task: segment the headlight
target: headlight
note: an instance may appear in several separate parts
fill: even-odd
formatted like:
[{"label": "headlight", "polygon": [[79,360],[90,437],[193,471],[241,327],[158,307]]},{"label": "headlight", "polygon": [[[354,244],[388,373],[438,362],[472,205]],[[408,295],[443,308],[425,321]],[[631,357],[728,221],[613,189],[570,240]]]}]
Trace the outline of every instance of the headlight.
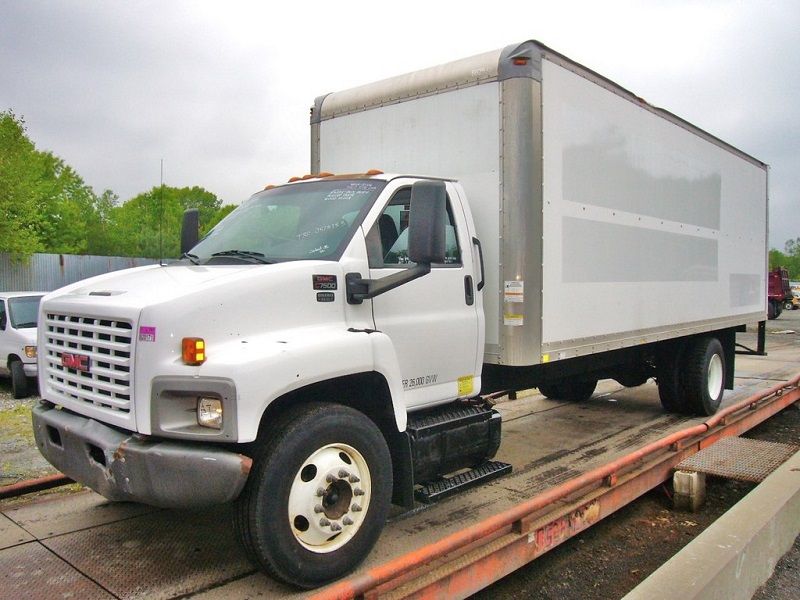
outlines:
[{"label": "headlight", "polygon": [[223,422],[223,411],[222,400],[215,398],[199,397],[197,405],[197,421],[200,426],[217,429],[221,429]]},{"label": "headlight", "polygon": [[24,348],[24,352],[27,358],[36,358],[37,356],[37,347],[35,346],[25,346]]}]

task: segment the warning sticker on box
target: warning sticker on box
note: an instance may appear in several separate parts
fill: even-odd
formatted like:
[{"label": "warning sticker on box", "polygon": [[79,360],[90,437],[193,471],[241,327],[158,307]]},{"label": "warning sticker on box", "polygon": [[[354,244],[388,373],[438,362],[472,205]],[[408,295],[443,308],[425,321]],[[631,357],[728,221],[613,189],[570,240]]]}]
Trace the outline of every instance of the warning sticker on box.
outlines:
[{"label": "warning sticker on box", "polygon": [[520,303],[524,302],[524,281],[518,281],[505,281],[504,288],[504,302],[509,303]]},{"label": "warning sticker on box", "polygon": [[474,376],[470,375],[471,376],[463,376],[458,378],[458,396],[467,396],[473,392],[474,382]]},{"label": "warning sticker on box", "polygon": [[522,314],[504,313],[504,325],[511,326],[524,326],[524,317]]}]

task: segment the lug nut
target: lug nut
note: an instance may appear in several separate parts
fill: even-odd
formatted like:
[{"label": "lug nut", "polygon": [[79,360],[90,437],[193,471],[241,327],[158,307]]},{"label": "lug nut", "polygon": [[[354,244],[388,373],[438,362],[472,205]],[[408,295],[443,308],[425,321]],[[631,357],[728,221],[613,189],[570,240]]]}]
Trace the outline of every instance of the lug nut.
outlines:
[{"label": "lug nut", "polygon": [[350,483],[356,483],[360,482],[360,480],[357,476],[353,475],[350,475],[348,479]]},{"label": "lug nut", "polygon": [[325,489],[320,487],[316,489],[316,496],[321,497],[325,495]]},{"label": "lug nut", "polygon": [[324,518],[322,518],[321,520],[320,518],[319,525],[322,527],[326,527],[332,524],[330,522],[328,519]]},{"label": "lug nut", "polygon": [[355,488],[353,491],[354,495],[356,496],[360,496],[364,495],[364,491],[363,490],[359,488]]},{"label": "lug nut", "polygon": [[329,484],[330,483],[334,482],[336,478],[333,475],[329,474],[326,476],[326,480]]},{"label": "lug nut", "polygon": [[340,531],[342,530],[342,526],[335,522],[332,522],[330,526],[331,531]]},{"label": "lug nut", "polygon": [[358,512],[362,511],[362,507],[358,504],[353,504],[351,508],[352,511],[354,512]]},{"label": "lug nut", "polygon": [[353,524],[353,520],[346,516],[345,516],[342,521],[343,525],[348,526]]},{"label": "lug nut", "polygon": [[338,476],[341,478],[347,478],[349,477],[349,473],[346,470],[342,469],[338,472]]},{"label": "lug nut", "polygon": [[322,505],[318,504],[316,506],[315,504],[314,511],[316,513],[320,513],[324,512],[324,509]]}]

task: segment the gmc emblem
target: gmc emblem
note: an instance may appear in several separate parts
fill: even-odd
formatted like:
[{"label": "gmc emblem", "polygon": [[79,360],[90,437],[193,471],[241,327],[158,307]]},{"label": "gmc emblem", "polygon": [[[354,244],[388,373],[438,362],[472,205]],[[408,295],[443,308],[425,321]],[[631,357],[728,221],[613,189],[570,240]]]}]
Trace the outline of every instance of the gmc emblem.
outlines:
[{"label": "gmc emblem", "polygon": [[90,358],[86,355],[63,353],[61,357],[61,362],[62,366],[79,371],[88,372],[90,369]]}]

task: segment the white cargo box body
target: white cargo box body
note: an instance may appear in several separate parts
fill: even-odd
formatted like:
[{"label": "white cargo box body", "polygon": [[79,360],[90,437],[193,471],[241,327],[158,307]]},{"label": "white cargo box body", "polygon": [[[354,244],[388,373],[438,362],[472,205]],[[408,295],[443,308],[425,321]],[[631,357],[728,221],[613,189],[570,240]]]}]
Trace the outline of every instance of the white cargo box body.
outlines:
[{"label": "white cargo box body", "polygon": [[486,362],[514,366],[532,365],[763,320],[766,308],[767,165],[665,111],[653,107],[613,83],[536,42],[526,43],[319,98],[312,113],[312,172],[361,172],[374,167],[390,172],[458,179],[463,185],[485,253]]}]

